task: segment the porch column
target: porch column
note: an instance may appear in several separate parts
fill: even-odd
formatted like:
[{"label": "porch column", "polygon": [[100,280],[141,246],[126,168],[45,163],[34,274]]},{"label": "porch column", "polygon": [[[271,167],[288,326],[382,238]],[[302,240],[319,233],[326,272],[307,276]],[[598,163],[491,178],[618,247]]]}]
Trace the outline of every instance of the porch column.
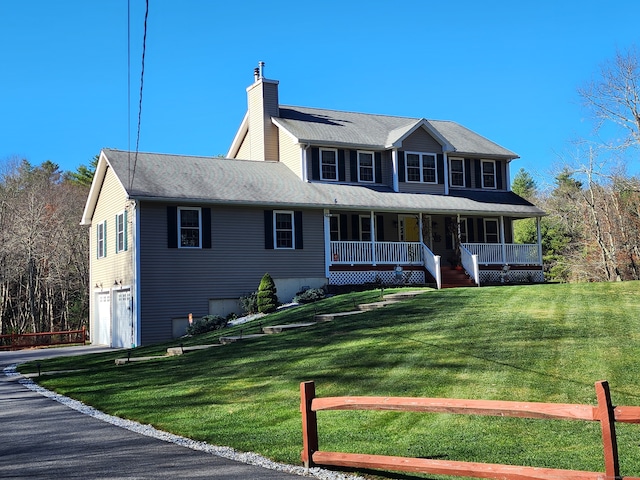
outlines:
[{"label": "porch column", "polygon": [[371,211],[370,214],[370,224],[371,248],[372,254],[371,252],[372,264],[374,267],[377,263],[375,244],[375,216],[373,211]]},{"label": "porch column", "polygon": [[418,215],[419,222],[419,241],[423,244],[424,244],[423,231],[423,222],[422,217],[423,215],[421,211]]},{"label": "porch column", "polygon": [[504,216],[500,216],[500,230],[501,246],[502,260],[503,264],[506,264],[506,246],[505,242],[504,223]]},{"label": "porch column", "polygon": [[330,213],[329,209],[324,209],[324,233],[325,255],[325,275],[328,280],[330,276],[331,254],[330,225]]},{"label": "porch column", "polygon": [[538,259],[541,265],[542,265],[542,250],[541,239],[542,241],[541,234],[541,217],[536,217],[537,237],[538,255]]},{"label": "porch column", "polygon": [[393,148],[392,152],[392,159],[393,181],[393,188],[394,192],[399,192],[399,171],[398,150]]}]

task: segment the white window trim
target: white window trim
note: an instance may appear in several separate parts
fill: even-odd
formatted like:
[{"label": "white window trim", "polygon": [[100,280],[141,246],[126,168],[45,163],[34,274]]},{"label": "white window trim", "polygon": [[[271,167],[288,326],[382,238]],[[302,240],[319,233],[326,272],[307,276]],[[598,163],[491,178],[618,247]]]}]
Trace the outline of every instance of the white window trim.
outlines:
[{"label": "white window trim", "polygon": [[[340,241],[342,237],[342,235],[340,223],[340,219],[339,215],[331,215],[329,218],[329,233],[330,241]],[[334,219],[337,225],[337,230],[332,230],[331,225],[331,224]],[[335,231],[337,234],[337,240],[331,240],[331,234]]]},{"label": "white window trim", "polygon": [[[98,223],[97,227],[96,236],[97,246],[96,244],[97,255],[97,259],[106,258],[106,219],[105,221]],[[102,232],[102,235],[99,233]]]},{"label": "white window trim", "polygon": [[[127,232],[127,229],[125,223],[125,210],[116,215],[116,223],[115,227],[116,231],[115,239],[116,247],[116,253],[125,252],[127,249],[125,246],[127,243],[125,236]],[[121,233],[122,235],[122,248],[120,248],[120,243],[119,238]],[[119,228],[120,217],[122,220],[122,231]]]},{"label": "white window trim", "polygon": [[[465,187],[465,176],[466,174],[465,169],[466,167],[464,158],[454,157],[449,157],[449,185],[452,187],[462,188]],[[462,185],[454,185],[452,181],[453,174],[452,163],[454,161],[460,161],[462,166]],[[457,173],[459,172],[454,172]]]},{"label": "white window trim", "polygon": [[[407,151],[405,154],[405,181],[408,183],[414,183],[437,184],[438,182],[438,177],[437,154],[428,152],[422,152]],[[420,180],[409,180],[408,169],[407,155],[417,155],[419,160],[419,172]],[[425,169],[424,158],[426,156],[432,157],[434,159],[435,171],[435,182],[425,181],[424,176],[424,167]]]},{"label": "white window trim", "polygon": [[[202,209],[199,207],[178,207],[177,229],[178,241],[178,248],[185,249],[202,249]],[[181,232],[182,228],[181,221],[181,212],[184,211],[191,211],[196,210],[198,213],[198,246],[183,246]]]},{"label": "white window trim", "polygon": [[[480,167],[481,169],[481,183],[483,189],[497,189],[497,170],[496,172],[497,166],[495,160],[490,160],[482,159]],[[493,186],[485,186],[485,179],[484,164],[489,163],[493,164]]]},{"label": "white window trim", "polygon": [[[296,238],[295,237],[295,218],[294,211],[284,210],[273,210],[273,245],[274,249],[279,250],[294,250]],[[291,235],[292,241],[291,247],[282,247],[278,246],[277,235],[277,223],[276,219],[278,214],[285,214],[290,215],[291,219]]]},{"label": "white window trim", "polygon": [[[319,162],[320,176],[320,180],[324,181],[328,181],[337,182],[339,179],[339,170],[338,163],[339,165],[338,156],[338,150],[329,148],[319,148]],[[335,178],[325,178],[323,174],[323,155],[322,155],[324,151],[330,152],[334,152],[335,156],[334,155],[335,161],[335,171],[336,173]]]},{"label": "white window trim", "polygon": [[[371,237],[372,233],[371,216],[369,215],[359,215],[359,240],[361,241],[365,241],[369,242],[373,239]],[[363,237],[363,219],[369,220],[369,230],[368,232],[370,237],[368,240],[364,240]]]},{"label": "white window trim", "polygon": [[[495,218],[484,218],[483,221],[483,225],[484,243],[499,244],[501,243],[500,232],[500,226],[499,219]],[[496,242],[489,242],[487,236],[487,223],[488,223],[493,221],[496,225],[496,232],[497,238]]]},{"label": "white window trim", "polygon": [[[375,151],[369,151],[357,150],[357,174],[359,183],[376,183],[377,179],[376,180],[375,155]],[[370,167],[372,171],[372,180],[365,180],[361,179],[361,172],[360,155],[365,154],[371,155],[371,159],[372,163]]]}]

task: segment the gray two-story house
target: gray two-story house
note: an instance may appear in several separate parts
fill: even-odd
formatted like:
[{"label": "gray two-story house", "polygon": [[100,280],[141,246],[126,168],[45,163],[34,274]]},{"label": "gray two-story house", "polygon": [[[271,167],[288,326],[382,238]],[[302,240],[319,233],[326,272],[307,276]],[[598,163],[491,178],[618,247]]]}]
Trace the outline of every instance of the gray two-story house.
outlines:
[{"label": "gray two-story house", "polygon": [[281,301],[290,300],[301,288],[364,283],[431,284],[438,288],[460,284],[482,285],[510,281],[543,281],[540,243],[529,245],[512,243],[513,220],[544,216],[544,212],[509,190],[510,164],[518,155],[454,122],[347,112],[279,105],[277,81],[265,79],[258,68],[252,85],[247,89],[248,110],[225,158],[202,157],[103,150],[81,222],[91,227],[91,342],[125,347],[170,339],[183,333],[190,315],[223,314],[236,310],[238,297],[255,289],[266,271],[275,279]]}]

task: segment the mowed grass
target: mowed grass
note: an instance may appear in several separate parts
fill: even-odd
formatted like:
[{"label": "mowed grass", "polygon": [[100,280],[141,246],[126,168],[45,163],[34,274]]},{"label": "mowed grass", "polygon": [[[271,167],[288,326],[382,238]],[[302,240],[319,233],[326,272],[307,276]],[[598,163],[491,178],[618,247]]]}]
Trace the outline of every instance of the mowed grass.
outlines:
[{"label": "mowed grass", "polygon": [[[256,452],[278,461],[299,465],[302,442],[299,406],[299,383],[315,380],[317,396],[366,395],[464,398],[596,404],[594,382],[608,379],[614,405],[640,405],[640,282],[470,288],[429,291],[411,300],[373,311],[305,328],[169,358],[118,366],[112,360],[123,353],[42,361],[42,370],[85,369],[81,371],[40,377],[40,384],[111,413],[209,443]],[[597,423],[391,412],[318,412],[320,450],[368,453],[598,471],[604,471],[600,431]],[[379,300],[380,290],[334,297],[318,303],[281,312],[261,319],[265,325],[309,321],[315,313],[352,309],[354,304]],[[640,475],[640,426],[617,424],[622,475]],[[164,352],[167,344],[133,350],[132,357]],[[216,340],[219,333],[189,340],[192,344]],[[258,332],[258,325],[242,325],[244,333]]]}]

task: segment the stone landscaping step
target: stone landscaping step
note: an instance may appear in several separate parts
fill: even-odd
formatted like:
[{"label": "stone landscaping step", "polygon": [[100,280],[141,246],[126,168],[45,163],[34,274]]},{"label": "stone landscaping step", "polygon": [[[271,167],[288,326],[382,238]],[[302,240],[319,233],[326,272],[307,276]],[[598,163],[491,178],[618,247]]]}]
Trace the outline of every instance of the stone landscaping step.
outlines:
[{"label": "stone landscaping step", "polygon": [[224,345],[239,341],[245,340],[249,340],[251,339],[265,336],[267,334],[247,334],[249,335],[236,336],[220,337],[219,342]]},{"label": "stone landscaping step", "polygon": [[145,357],[141,357],[121,358],[115,359],[115,364],[118,365],[125,365],[125,364],[133,362],[146,361],[164,358],[167,358],[164,356],[147,356]]},{"label": "stone landscaping step", "polygon": [[300,328],[311,326],[316,324],[316,322],[310,322],[306,323],[288,324],[280,325],[266,326],[262,328],[263,333],[268,334],[275,334],[280,333],[284,330]]},{"label": "stone landscaping step", "polygon": [[210,344],[208,345],[201,345],[183,346],[171,347],[167,348],[167,354],[170,356],[181,355],[188,352],[193,351],[211,348],[216,347],[222,346],[219,344]]},{"label": "stone landscaping step", "polygon": [[364,311],[370,311],[385,307],[385,306],[393,304],[400,303],[400,300],[385,300],[383,301],[375,302],[366,304],[362,304],[358,305],[358,309]]},{"label": "stone landscaping step", "polygon": [[364,313],[364,310],[356,310],[352,311],[342,312],[323,314],[318,314],[314,316],[314,320],[318,322],[328,322],[340,317],[358,314]]},{"label": "stone landscaping step", "polygon": [[404,300],[413,298],[418,295],[426,293],[426,290],[422,290],[418,291],[401,292],[385,295],[383,297],[384,300]]}]

